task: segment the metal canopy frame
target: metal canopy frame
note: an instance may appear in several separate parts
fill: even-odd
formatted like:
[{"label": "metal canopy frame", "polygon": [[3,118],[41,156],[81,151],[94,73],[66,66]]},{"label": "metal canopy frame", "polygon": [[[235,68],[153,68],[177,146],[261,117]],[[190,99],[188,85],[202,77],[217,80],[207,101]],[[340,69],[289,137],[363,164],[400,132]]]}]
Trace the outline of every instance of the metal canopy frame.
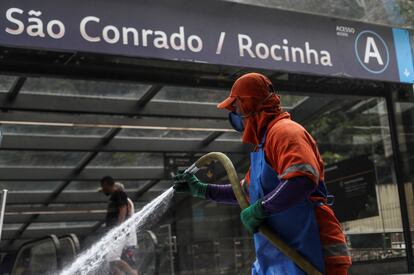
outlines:
[{"label": "metal canopy frame", "polygon": [[[103,137],[58,135],[60,136],[13,134],[4,138],[2,150],[28,151],[27,150],[39,151],[88,152],[74,168],[58,167],[0,167],[0,181],[11,181],[33,180],[42,181],[63,181],[50,192],[13,193],[8,206],[27,203],[47,208],[54,203],[62,203],[72,206],[77,203],[104,203],[105,199],[94,192],[65,192],[66,187],[75,180],[92,181],[98,182],[102,175],[109,174],[120,180],[151,180],[129,196],[135,201],[153,197],[156,193],[150,194],[149,190],[165,177],[164,167],[102,168],[89,168],[88,166],[100,152],[183,152],[194,162],[197,153],[219,151],[231,154],[246,154],[250,149],[236,140],[216,140],[224,133],[230,131],[225,113],[218,110],[215,105],[210,103],[152,100],[163,87],[163,85],[154,84],[137,100],[83,97],[19,93],[28,77],[17,77],[7,94],[0,94],[0,121],[7,124],[40,125],[58,125],[64,127],[85,126],[109,129]],[[14,221],[22,224],[14,234],[8,233],[9,240],[5,248],[9,250],[17,239],[33,236],[25,233],[33,222],[50,222],[69,217],[74,221],[98,220],[89,232],[94,232],[103,225],[102,214],[79,214],[79,218],[73,218],[74,215],[43,215],[36,213],[11,218],[8,223]],[[172,138],[158,139],[150,137],[127,138],[117,137],[122,129],[150,129],[156,127],[160,129],[189,128],[193,130],[208,131],[208,135],[204,139]],[[309,118],[309,112],[314,113],[320,109],[321,101],[314,99],[303,101],[291,111],[297,121],[303,121]],[[243,158],[235,166],[244,169],[250,159]],[[326,105],[332,101],[322,102]]]},{"label": "metal canopy frame", "polygon": [[[142,96],[139,101],[120,99],[96,98],[45,95],[23,94],[20,95],[11,102],[8,94],[0,94],[1,109],[6,110],[18,110],[31,111],[54,112],[93,114],[120,115],[131,116],[159,116],[189,118],[199,118],[222,119],[226,118],[224,113],[216,108],[215,104],[192,102],[171,102],[156,100],[145,103],[141,101],[147,96]],[[158,88],[150,92],[154,92],[162,86],[153,85]]]},{"label": "metal canopy frame", "polygon": [[[225,113],[220,111],[213,103],[157,100],[153,99],[165,85],[178,85],[219,89],[228,89],[236,78],[250,69],[181,62],[137,59],[115,56],[16,49],[0,47],[0,74],[17,76],[7,93],[0,93],[0,122],[16,125],[59,125],[63,127],[86,126],[109,130],[104,136],[69,136],[65,135],[51,136],[16,134],[6,135],[1,150],[28,151],[43,151],[88,152],[75,167],[0,167],[0,180],[14,182],[23,180],[62,181],[52,192],[10,194],[10,203],[6,210],[17,213],[6,217],[6,224],[22,224],[18,230],[7,230],[7,242],[1,242],[3,251],[15,249],[24,240],[51,233],[49,228],[30,229],[32,223],[51,223],[66,220],[82,222],[95,221],[93,226],[68,229],[85,237],[102,226],[102,211],[106,203],[96,193],[81,191],[77,192],[65,191],[73,180],[98,181],[103,175],[110,174],[120,180],[149,180],[128,195],[136,202],[147,201],[160,192],[152,190],[165,176],[164,167],[153,166],[149,167],[91,168],[87,166],[102,152],[141,152],[184,153],[191,159],[196,158],[196,154],[212,151],[221,151],[232,155],[245,154],[249,150],[237,141],[218,139],[230,130]],[[333,103],[329,98],[324,99],[323,95],[330,93],[334,90],[337,95],[377,96],[386,97],[390,90],[390,84],[378,82],[314,76],[256,70],[268,75],[278,89],[300,95],[304,93],[323,96],[304,101],[290,111],[296,121],[302,122],[323,111],[326,106]],[[152,86],[137,100],[115,98],[99,98],[20,93],[29,78],[38,76],[93,80],[141,82]],[[146,137],[125,138],[118,135],[124,129],[141,129],[176,130],[189,129],[209,133],[203,138],[168,138]],[[249,161],[248,157],[237,159],[235,166],[241,170],[245,169]],[[52,232],[59,234],[68,233],[66,229],[56,228]]]},{"label": "metal canopy frame", "polygon": [[[72,181],[78,178],[85,169],[98,154],[104,148],[111,142],[120,131],[120,128],[112,128],[107,133],[91,151],[82,160],[70,173],[65,181],[56,188],[44,201],[43,199],[43,205],[47,206],[51,203],[55,201],[59,196]],[[151,86],[140,99],[137,104],[137,108],[143,108],[157,93],[163,87],[158,85],[156,86]],[[15,240],[22,236],[29,226],[39,218],[39,214],[34,214],[27,220],[17,231],[13,237],[9,242],[7,246],[12,245]],[[11,88],[8,94],[10,100],[10,98],[15,100],[17,95],[25,82],[26,78],[18,78]],[[88,201],[90,201],[90,196],[87,197]]]},{"label": "metal canopy frame", "polygon": [[[14,192],[9,200],[8,207],[18,206],[23,204],[36,205],[33,209],[51,210],[50,205],[57,204],[64,204],[66,209],[73,209],[74,204],[85,203],[101,203],[100,210],[105,203],[105,199],[94,191],[65,192],[66,187],[75,180],[92,181],[98,182],[102,175],[109,174],[120,180],[149,180],[149,182],[129,195],[133,200],[148,201],[160,192],[149,191],[165,177],[164,167],[91,168],[87,166],[102,152],[184,152],[192,154],[214,151],[220,151],[236,154],[246,152],[246,147],[235,141],[228,140],[216,141],[219,136],[229,130],[225,116],[213,104],[186,102],[152,100],[164,86],[155,84],[136,100],[130,100],[110,98],[77,97],[37,94],[19,94],[28,78],[24,76],[15,79],[8,93],[0,94],[0,119],[3,124],[16,125],[44,125],[68,127],[83,126],[109,129],[103,137],[88,136],[42,135],[12,134],[4,139],[1,150],[28,151],[88,152],[75,167],[11,167],[0,167],[0,181],[10,181],[34,180],[41,181],[63,181],[50,192]],[[2,247],[9,250],[17,240],[36,237],[38,233],[26,233],[29,232],[43,232],[39,230],[30,230],[30,224],[37,222],[56,222],[64,220],[81,221],[98,221],[89,231],[94,231],[102,225],[102,213],[48,214],[26,211],[26,215],[19,213],[8,218],[7,223],[15,223],[22,224],[18,230],[8,230],[6,235],[8,240]],[[212,131],[205,139],[174,138],[156,139],[148,137],[128,138],[117,137],[123,128],[138,129],[155,127],[160,129],[183,128],[197,128],[203,131]],[[204,120],[202,124],[198,123],[200,119]]]},{"label": "metal canopy frame", "polygon": [[226,153],[238,153],[247,152],[246,146],[243,146],[238,140],[215,140],[224,133],[216,131],[211,134],[214,142],[210,142],[208,145],[200,146],[200,143],[204,144],[204,141],[193,139],[167,138],[156,139],[148,137],[130,138],[126,138],[118,137],[110,141],[104,148],[100,149],[97,146],[101,139],[97,137],[56,136],[52,137],[42,136],[32,136],[15,134],[6,136],[2,144],[2,149],[6,150],[57,151],[64,151],[87,152],[91,151],[110,152],[201,152],[220,151]]}]

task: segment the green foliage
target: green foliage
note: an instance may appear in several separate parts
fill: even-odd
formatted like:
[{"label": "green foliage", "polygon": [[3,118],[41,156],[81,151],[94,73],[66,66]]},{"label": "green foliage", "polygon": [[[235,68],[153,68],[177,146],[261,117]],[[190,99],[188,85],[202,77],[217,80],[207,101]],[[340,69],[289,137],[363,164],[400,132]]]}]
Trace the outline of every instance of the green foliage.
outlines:
[{"label": "green foliage", "polygon": [[406,21],[404,25],[406,26],[404,27],[414,28],[414,1],[410,0],[397,0],[399,1],[395,1],[399,4],[401,14]]},{"label": "green foliage", "polygon": [[328,110],[310,119],[304,126],[310,132],[317,142],[323,159],[326,165],[330,165],[337,162],[365,154],[384,155],[384,145],[382,138],[384,134],[381,130],[381,128],[388,125],[382,125],[384,122],[380,119],[382,115],[379,112],[379,107],[383,103],[382,100],[372,99],[358,99],[350,97],[349,99],[339,99],[332,104]]},{"label": "green foliage", "polygon": [[322,159],[324,160],[325,164],[326,165],[330,165],[341,161],[345,159],[345,156],[342,154],[335,153],[330,151],[324,151],[326,152],[322,153]]},{"label": "green foliage", "polygon": [[254,5],[276,8],[301,12],[311,13],[354,20],[363,21],[370,23],[396,26],[408,28],[414,28],[414,0],[305,0],[226,0],[229,1],[247,3]]}]

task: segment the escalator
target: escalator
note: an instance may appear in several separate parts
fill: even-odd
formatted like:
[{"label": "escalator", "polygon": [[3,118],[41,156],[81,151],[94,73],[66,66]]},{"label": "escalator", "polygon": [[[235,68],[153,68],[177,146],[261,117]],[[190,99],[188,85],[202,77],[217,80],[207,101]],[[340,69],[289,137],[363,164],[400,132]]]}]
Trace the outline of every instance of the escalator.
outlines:
[{"label": "escalator", "polygon": [[80,250],[80,244],[78,239],[76,235],[74,234],[68,234],[70,235],[63,236],[59,238],[60,244],[60,252],[59,261],[60,265],[62,268],[73,262],[73,261]]},{"label": "escalator", "polygon": [[[70,234],[59,237],[52,235],[25,243],[18,251],[15,255],[9,255],[7,261],[2,262],[0,270],[0,275],[6,275],[10,274],[15,275],[52,275],[56,274],[73,261],[80,252],[80,245],[79,240],[75,234]],[[138,246],[136,251],[137,269],[143,275],[173,274],[171,258],[170,243],[165,240],[171,240],[170,235],[170,230],[167,230],[168,236],[163,236],[166,234],[161,234],[161,241],[153,232],[148,230],[138,235]],[[97,275],[109,274],[109,265],[106,263],[93,273]]]},{"label": "escalator", "polygon": [[[6,268],[2,266],[2,274],[23,275],[33,275],[56,274],[67,264],[74,260],[74,259],[80,250],[79,241],[76,235],[72,234],[59,237],[52,235],[25,243],[17,252],[11,270],[5,270]],[[7,264],[3,263],[1,264],[5,266]]]}]

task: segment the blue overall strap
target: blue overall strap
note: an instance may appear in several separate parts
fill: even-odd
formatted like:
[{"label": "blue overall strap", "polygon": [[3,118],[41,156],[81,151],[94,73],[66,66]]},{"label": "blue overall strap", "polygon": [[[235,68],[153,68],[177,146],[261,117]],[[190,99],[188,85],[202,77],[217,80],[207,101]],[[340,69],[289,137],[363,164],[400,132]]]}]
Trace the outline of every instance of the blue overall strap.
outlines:
[{"label": "blue overall strap", "polygon": [[328,195],[328,191],[326,185],[322,180],[321,182],[319,182],[318,186],[315,191],[310,195],[316,197],[321,197],[326,199]]},{"label": "blue overall strap", "polygon": [[264,134],[264,135],[261,140],[261,142],[258,146],[259,149],[263,148],[266,141],[267,130]]},{"label": "blue overall strap", "polygon": [[327,200],[326,205],[332,206],[334,202],[334,196],[330,194],[329,193],[327,189],[326,185],[324,181],[320,181],[317,188],[311,195],[311,197],[321,197]]}]

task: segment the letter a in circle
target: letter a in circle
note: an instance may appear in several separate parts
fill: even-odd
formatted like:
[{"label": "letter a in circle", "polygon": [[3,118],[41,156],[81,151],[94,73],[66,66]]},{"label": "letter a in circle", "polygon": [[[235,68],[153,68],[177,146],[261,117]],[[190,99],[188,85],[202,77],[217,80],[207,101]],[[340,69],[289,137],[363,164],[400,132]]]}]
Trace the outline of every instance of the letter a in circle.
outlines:
[{"label": "letter a in circle", "polygon": [[382,58],[380,54],[377,46],[373,37],[369,36],[368,35],[367,39],[365,51],[364,63],[367,64],[370,62],[370,58],[375,58],[377,61],[379,65],[384,65]]}]

